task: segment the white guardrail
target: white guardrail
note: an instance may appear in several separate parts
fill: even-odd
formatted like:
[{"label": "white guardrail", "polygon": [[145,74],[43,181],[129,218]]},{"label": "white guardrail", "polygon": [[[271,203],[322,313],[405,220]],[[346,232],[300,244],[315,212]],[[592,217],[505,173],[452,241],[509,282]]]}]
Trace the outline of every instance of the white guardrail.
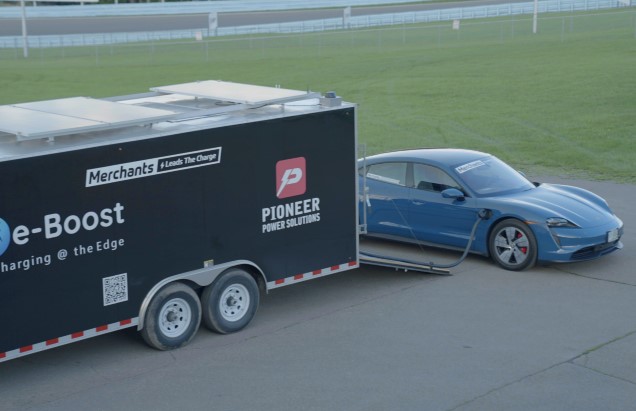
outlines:
[{"label": "white guardrail", "polygon": [[[396,25],[494,17],[528,14],[534,14],[534,2],[518,3],[452,8],[433,10],[362,16],[352,16],[347,19],[341,18],[231,27],[220,27],[214,30],[207,28],[169,31],[87,34],[28,36],[28,46],[35,48],[98,45],[165,40],[186,39],[202,39],[203,37],[276,33],[302,33]],[[538,2],[538,13],[586,11],[624,7],[630,7],[633,0],[547,0]],[[23,48],[23,38],[19,36],[0,37],[0,48]],[[387,0],[378,0],[386,4]],[[369,0],[364,0],[367,5]]]},{"label": "white guardrail", "polygon": [[[27,7],[27,13],[29,17],[84,17],[107,16],[155,15],[176,14],[203,14],[213,12],[223,13],[230,12],[271,11],[348,7],[414,3],[423,1],[421,0],[287,0],[210,0],[206,1],[190,1],[138,3],[100,4],[66,5],[62,7],[37,4],[33,7]],[[0,18],[21,18],[21,12],[19,7],[0,7]],[[25,0],[26,5],[32,5],[32,0]],[[12,2],[17,2],[20,0],[8,0]],[[73,0],[79,2],[82,0]]]}]

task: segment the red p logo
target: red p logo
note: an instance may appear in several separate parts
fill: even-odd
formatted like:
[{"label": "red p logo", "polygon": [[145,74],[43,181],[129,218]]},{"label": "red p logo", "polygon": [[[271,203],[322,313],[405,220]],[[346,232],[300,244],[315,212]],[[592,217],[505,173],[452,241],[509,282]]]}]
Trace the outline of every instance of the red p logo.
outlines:
[{"label": "red p logo", "polygon": [[276,176],[277,180],[276,189],[277,191],[276,196],[280,199],[304,194],[306,191],[306,161],[304,157],[298,157],[296,158],[278,161],[276,165]]}]

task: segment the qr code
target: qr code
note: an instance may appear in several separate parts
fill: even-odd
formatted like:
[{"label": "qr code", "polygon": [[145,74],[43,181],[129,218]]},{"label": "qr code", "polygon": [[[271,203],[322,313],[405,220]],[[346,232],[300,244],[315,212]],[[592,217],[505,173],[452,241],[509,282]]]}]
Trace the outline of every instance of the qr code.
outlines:
[{"label": "qr code", "polygon": [[124,273],[108,277],[103,278],[103,296],[104,306],[110,305],[126,301],[128,300],[128,292],[127,273]]}]

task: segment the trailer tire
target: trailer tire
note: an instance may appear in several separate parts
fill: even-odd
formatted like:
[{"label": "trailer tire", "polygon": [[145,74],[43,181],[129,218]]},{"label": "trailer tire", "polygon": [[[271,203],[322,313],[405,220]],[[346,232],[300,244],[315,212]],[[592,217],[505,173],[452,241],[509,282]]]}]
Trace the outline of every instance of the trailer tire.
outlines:
[{"label": "trailer tire", "polygon": [[145,317],[144,327],[141,332],[143,338],[151,347],[161,350],[169,350],[181,347],[189,343],[197,332],[201,321],[201,304],[197,294],[193,289],[182,283],[172,283],[161,289],[152,299],[148,307]]},{"label": "trailer tire", "polygon": [[259,289],[255,280],[250,274],[241,269],[230,269],[213,283],[205,288],[201,297],[203,309],[203,321],[207,328],[215,332],[222,334],[237,332],[249,324],[257,311],[259,303]]}]

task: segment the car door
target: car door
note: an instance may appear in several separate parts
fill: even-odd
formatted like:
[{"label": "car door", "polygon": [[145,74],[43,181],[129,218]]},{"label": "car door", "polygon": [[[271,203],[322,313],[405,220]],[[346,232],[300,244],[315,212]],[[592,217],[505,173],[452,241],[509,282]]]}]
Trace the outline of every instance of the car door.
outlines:
[{"label": "car door", "polygon": [[443,198],[442,191],[449,188],[455,188],[463,192],[461,186],[449,175],[441,169],[430,165],[414,163],[412,168],[413,172],[413,184],[409,191],[409,222],[414,233],[418,240],[425,242],[463,248],[467,245],[472,227],[477,219],[478,210],[475,198],[468,197],[458,198]]},{"label": "car door", "polygon": [[[409,228],[407,222],[407,215],[409,207],[409,195],[407,185],[407,162],[386,162],[385,163],[371,164],[366,167],[366,177],[361,179],[360,187],[367,186],[367,195],[362,197],[360,215],[362,219],[366,214],[367,231],[371,234],[375,234],[395,236],[404,236],[409,234]],[[365,172],[364,168],[361,168],[361,176]]]}]

